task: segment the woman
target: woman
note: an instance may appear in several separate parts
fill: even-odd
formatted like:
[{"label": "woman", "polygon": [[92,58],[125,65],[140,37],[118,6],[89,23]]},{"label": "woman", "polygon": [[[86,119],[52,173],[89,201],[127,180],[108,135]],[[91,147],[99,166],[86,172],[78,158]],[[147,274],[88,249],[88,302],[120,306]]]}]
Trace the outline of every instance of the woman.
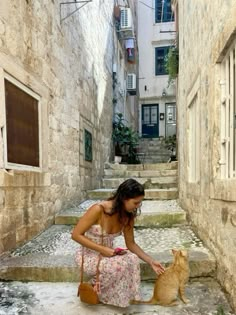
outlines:
[{"label": "woman", "polygon": [[[100,283],[99,300],[103,303],[123,307],[127,307],[132,299],[139,300],[140,273],[139,258],[149,264],[157,274],[163,273],[164,269],[158,261],[155,261],[148,255],[135,243],[134,236],[134,220],[141,205],[144,195],[144,190],[143,186],[133,179],[128,179],[121,184],[114,195],[107,200],[98,203],[91,206],[79,221],[75,227],[72,234],[72,239],[81,244],[84,248],[84,270],[86,274],[95,277],[99,253],[102,255],[99,266],[99,279]],[[113,241],[115,237],[123,234],[124,236],[126,245],[128,250],[124,250],[119,253],[113,248]],[[76,255],[76,262],[81,265],[82,248],[80,248]]]}]

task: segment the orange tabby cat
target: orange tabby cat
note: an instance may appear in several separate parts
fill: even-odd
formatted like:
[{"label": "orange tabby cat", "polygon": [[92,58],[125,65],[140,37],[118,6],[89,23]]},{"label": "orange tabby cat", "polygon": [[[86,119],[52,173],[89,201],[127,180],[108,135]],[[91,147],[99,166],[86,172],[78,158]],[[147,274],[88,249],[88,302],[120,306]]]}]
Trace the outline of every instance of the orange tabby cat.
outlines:
[{"label": "orange tabby cat", "polygon": [[166,306],[173,306],[178,304],[177,299],[178,295],[183,302],[186,303],[188,302],[184,294],[185,285],[188,281],[189,277],[189,267],[187,251],[183,250],[171,250],[174,256],[174,260],[172,264],[168,267],[166,269],[164,273],[158,276],[157,280],[156,280],[154,289],[153,296],[150,301],[137,301],[135,300],[130,303],[134,304],[156,304]]}]

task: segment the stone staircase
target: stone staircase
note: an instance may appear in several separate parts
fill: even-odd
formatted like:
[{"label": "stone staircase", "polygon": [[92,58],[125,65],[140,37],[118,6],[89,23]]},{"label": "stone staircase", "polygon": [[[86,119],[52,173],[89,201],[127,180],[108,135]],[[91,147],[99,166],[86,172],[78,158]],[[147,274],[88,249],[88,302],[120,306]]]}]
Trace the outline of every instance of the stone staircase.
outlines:
[{"label": "stone staircase", "polygon": [[170,156],[170,152],[162,145],[162,139],[160,138],[142,138],[140,139],[139,139],[140,155],[140,159],[142,163],[147,163],[151,164],[156,163],[164,163],[168,161]]},{"label": "stone staircase", "polygon": [[175,199],[178,197],[177,180],[177,162],[171,163],[147,164],[127,165],[129,164],[112,164],[106,163],[104,171],[105,175],[103,179],[103,186],[104,188],[88,191],[88,199],[103,199],[109,197],[114,189],[127,178],[134,178],[144,185],[145,189],[145,199],[150,200],[150,199],[155,200],[163,199],[166,200],[171,199]]},{"label": "stone staircase", "polygon": [[[55,217],[55,224],[33,239],[10,253],[0,257],[0,279],[6,281],[18,281],[19,288],[34,291],[37,284],[43,282],[40,286],[42,293],[37,295],[42,305],[33,306],[32,314],[55,314],[78,314],[87,315],[95,312],[103,314],[156,314],[160,315],[177,314],[199,314],[203,315],[212,314],[233,314],[224,294],[215,280],[216,262],[214,257],[197,236],[192,231],[186,220],[186,213],[178,206],[177,172],[178,163],[129,165],[105,164],[105,175],[102,182],[103,187],[99,189],[88,191],[88,199],[79,205],[61,212]],[[187,292],[190,303],[186,305],[182,304],[172,308],[164,308],[160,306],[131,306],[124,311],[113,307],[99,305],[92,308],[82,304],[76,296],[76,290],[79,279],[79,271],[74,260],[74,254],[79,245],[70,239],[73,227],[89,206],[98,200],[108,197],[121,182],[130,177],[134,178],[145,186],[145,199],[142,205],[142,213],[137,219],[135,226],[135,238],[137,243],[149,254],[166,266],[172,262],[171,248],[185,248],[189,251],[190,269],[190,280]],[[142,294],[144,299],[149,299],[152,293],[153,281],[156,277],[149,265],[141,261]],[[73,297],[64,298],[64,312],[61,307],[58,309],[59,313],[55,311],[55,302],[47,304],[42,299],[45,290],[52,299],[58,300],[54,282],[60,282],[64,296],[66,295],[62,288],[69,288]],[[116,241],[116,246],[124,246],[124,240],[120,236]],[[10,283],[4,281],[3,286],[9,291]],[[217,313],[221,306],[225,313]],[[1,301],[0,303],[0,315],[11,314],[9,313],[1,313]],[[73,299],[73,303],[68,306],[70,300]],[[26,286],[25,281],[31,281]],[[73,310],[72,305],[77,305]]]}]

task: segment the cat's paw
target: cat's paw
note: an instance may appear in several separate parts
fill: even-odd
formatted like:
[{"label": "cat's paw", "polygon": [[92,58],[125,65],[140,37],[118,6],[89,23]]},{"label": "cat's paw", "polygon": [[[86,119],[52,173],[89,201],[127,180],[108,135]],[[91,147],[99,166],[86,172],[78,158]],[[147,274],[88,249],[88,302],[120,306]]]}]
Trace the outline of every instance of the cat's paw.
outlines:
[{"label": "cat's paw", "polygon": [[186,298],[182,298],[183,303],[187,304],[191,301],[190,300]]}]

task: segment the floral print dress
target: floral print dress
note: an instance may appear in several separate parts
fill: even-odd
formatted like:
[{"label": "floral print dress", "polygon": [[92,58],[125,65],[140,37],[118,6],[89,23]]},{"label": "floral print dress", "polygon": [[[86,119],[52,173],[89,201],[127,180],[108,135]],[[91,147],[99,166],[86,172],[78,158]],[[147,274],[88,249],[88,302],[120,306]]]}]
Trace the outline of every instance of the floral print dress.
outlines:
[{"label": "floral print dress", "polygon": [[[106,257],[102,256],[99,267],[100,292],[98,292],[99,300],[103,303],[121,307],[125,307],[129,306],[131,300],[140,300],[140,294],[139,290],[140,286],[140,269],[139,258],[134,254],[127,250],[127,253],[123,255],[118,255],[111,257]],[[99,255],[99,253],[93,250],[84,247],[84,272],[89,276],[96,278],[96,272]],[[97,243],[102,244],[102,229],[100,225],[97,224],[92,226],[85,234],[88,238]],[[115,237],[121,235],[121,232],[114,234],[108,234],[103,231],[103,245],[113,248],[113,242]],[[76,263],[81,267],[82,255],[82,248],[81,245],[76,254]]]}]

